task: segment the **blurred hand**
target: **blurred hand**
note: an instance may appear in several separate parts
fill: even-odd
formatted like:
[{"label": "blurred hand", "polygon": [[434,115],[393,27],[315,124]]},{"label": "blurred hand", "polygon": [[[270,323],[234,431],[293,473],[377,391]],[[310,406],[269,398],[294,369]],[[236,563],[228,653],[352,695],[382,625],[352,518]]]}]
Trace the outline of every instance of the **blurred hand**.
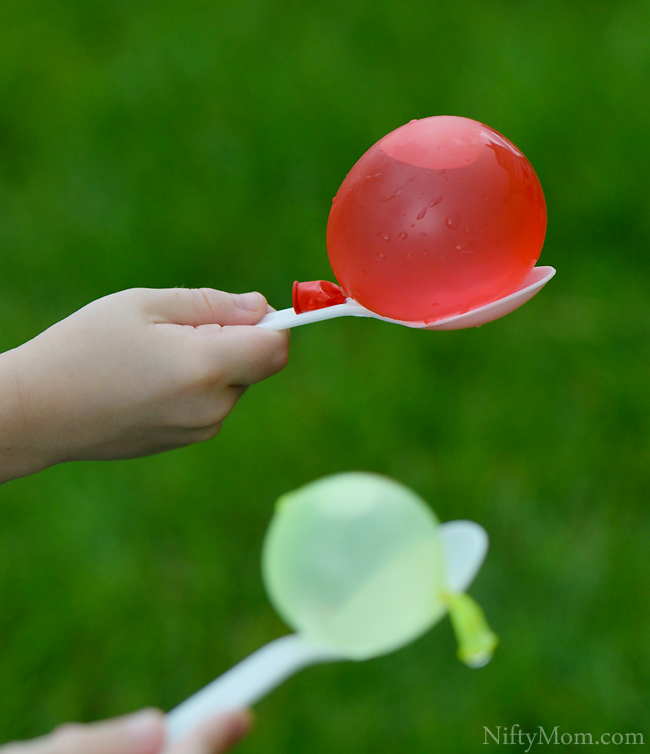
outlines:
[{"label": "blurred hand", "polygon": [[288,355],[289,335],[253,327],[269,310],[265,299],[259,292],[236,295],[210,289],[130,289],[96,300],[20,347],[0,355],[0,481],[31,473],[63,461],[89,459],[115,459],[148,455],[212,438],[247,387],[283,369]]},{"label": "blurred hand", "polygon": [[0,754],[220,754],[227,751],[249,731],[251,717],[245,712],[233,712],[214,717],[183,740],[170,747],[164,747],[164,716],[156,710],[146,710],[130,716],[88,725],[71,724],[63,726],[47,736],[27,742],[12,743],[0,748]]}]

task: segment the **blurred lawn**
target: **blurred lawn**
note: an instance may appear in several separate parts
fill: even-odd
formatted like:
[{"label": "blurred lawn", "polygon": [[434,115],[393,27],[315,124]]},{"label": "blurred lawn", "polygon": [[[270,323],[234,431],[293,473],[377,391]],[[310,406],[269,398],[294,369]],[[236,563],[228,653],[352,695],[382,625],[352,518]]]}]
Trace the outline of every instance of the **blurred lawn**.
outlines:
[{"label": "blurred lawn", "polygon": [[481,329],[435,335],[369,321],[337,320],[294,331],[290,364],[283,373],[249,391],[216,440],[166,455],[128,462],[69,464],[2,487],[0,498],[0,741],[37,735],[68,719],[93,720],[152,704],[169,708],[252,650],[286,631],[264,597],[259,572],[260,544],[277,496],[319,476],[349,469],[375,470],[403,481],[429,500],[441,519],[471,517],[491,533],[492,549],[473,591],[502,640],[492,665],[474,672],[458,663],[448,620],[406,650],[375,661],[310,668],[258,705],[258,725],[241,752],[467,752],[484,743],[484,725],[578,732],[650,732],[649,570],[650,496],[650,204],[647,175],[650,158],[650,6],[646,3],[567,0],[433,3],[422,0],[360,0],[356,2],[158,1],[4,0],[0,6],[0,349],[13,348],[96,297],[130,286],[210,286],[236,291],[260,289],[276,307],[288,306],[293,279],[332,278],[323,241],[331,199],[349,168],[377,138],[413,118],[453,113],[479,119],[507,135],[530,158],[546,191],[550,225],[541,262],[559,270],[544,292],[515,314]]}]

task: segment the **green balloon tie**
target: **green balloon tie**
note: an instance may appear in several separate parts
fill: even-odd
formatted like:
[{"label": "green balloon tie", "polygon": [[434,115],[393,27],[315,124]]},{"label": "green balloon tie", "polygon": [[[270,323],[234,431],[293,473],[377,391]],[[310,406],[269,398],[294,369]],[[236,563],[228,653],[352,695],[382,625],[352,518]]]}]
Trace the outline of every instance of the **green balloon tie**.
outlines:
[{"label": "green balloon tie", "polygon": [[458,656],[460,660],[470,667],[475,668],[482,667],[490,661],[498,642],[498,637],[490,629],[482,610],[476,602],[465,593],[446,593],[445,598],[454,631],[458,642]]}]

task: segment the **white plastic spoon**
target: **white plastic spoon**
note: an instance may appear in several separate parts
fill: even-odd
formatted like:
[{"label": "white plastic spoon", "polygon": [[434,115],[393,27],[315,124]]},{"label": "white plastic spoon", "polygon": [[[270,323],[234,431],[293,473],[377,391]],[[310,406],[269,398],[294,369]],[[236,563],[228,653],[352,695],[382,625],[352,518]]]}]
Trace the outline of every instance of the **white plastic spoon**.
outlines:
[{"label": "white plastic spoon", "polygon": [[381,316],[369,310],[350,298],[343,303],[298,314],[291,308],[269,313],[256,326],[277,331],[344,316],[368,317],[413,328],[429,330],[453,330],[477,327],[502,317],[520,307],[536,294],[557,273],[554,268],[547,266],[541,266],[533,268],[518,290],[500,299],[460,314],[427,323],[397,320]]},{"label": "white plastic spoon", "polygon": [[[429,508],[408,489],[382,477],[366,474],[344,474],[324,479],[282,498],[265,542],[264,565],[266,588],[281,614],[291,613],[288,621],[298,632],[270,642],[172,710],[167,716],[168,744],[178,740],[215,712],[251,706],[293,673],[307,666],[328,661],[369,659],[406,645],[437,622],[450,607],[444,595],[455,595],[473,603],[463,593],[476,576],[487,551],[488,538],[481,526],[467,520],[438,525]],[[293,554],[300,560],[306,555],[315,562],[294,574],[293,584],[286,574],[297,564],[286,544],[298,535]],[[479,665],[489,661],[493,642],[482,649]]]}]

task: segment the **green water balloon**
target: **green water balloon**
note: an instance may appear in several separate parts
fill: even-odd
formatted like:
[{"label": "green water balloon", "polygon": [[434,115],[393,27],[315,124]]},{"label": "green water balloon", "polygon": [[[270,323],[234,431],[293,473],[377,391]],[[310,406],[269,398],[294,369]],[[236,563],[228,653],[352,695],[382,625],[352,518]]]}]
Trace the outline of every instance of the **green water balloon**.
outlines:
[{"label": "green water balloon", "polygon": [[364,659],[392,651],[409,643],[427,630],[447,612],[444,600],[444,555],[438,533],[438,521],[427,504],[408,488],[388,478],[366,473],[350,473],[331,476],[308,485],[281,498],[264,543],[262,558],[262,574],[267,593],[273,605],[289,626],[313,640],[332,647],[351,659]]}]

